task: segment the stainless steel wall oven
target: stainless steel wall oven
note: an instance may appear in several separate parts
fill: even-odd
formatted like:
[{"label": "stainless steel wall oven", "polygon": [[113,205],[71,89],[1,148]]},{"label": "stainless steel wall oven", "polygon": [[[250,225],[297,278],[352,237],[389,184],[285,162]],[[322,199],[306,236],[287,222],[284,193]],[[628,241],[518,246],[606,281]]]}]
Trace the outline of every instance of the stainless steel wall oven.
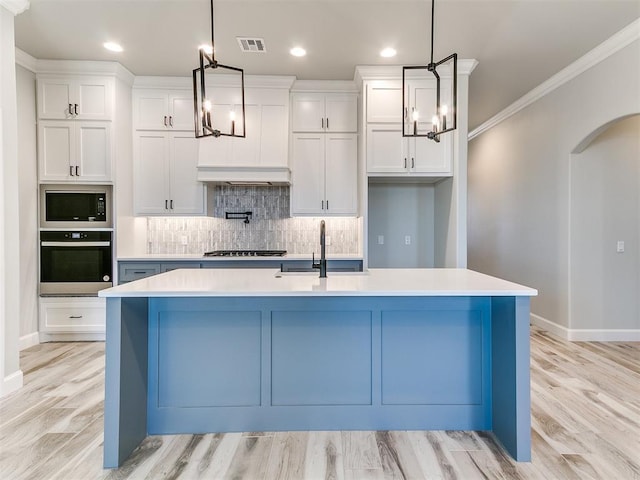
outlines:
[{"label": "stainless steel wall oven", "polygon": [[113,286],[112,231],[72,231],[40,231],[40,296],[95,296],[99,290]]}]

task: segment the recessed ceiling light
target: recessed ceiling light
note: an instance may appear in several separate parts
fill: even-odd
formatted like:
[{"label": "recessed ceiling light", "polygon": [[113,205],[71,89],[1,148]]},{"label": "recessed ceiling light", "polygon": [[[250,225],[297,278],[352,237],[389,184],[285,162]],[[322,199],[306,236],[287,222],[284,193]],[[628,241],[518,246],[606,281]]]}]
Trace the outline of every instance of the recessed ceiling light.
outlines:
[{"label": "recessed ceiling light", "polygon": [[380,53],[380,56],[387,58],[394,57],[396,54],[397,53],[395,49],[390,47],[386,47],[388,48],[384,48]]},{"label": "recessed ceiling light", "polygon": [[105,42],[103,45],[105,49],[115,52],[122,52],[123,50],[122,46],[116,43],[112,42]]},{"label": "recessed ceiling light", "polygon": [[295,47],[290,50],[290,54],[297,57],[301,57],[306,55],[306,50],[300,47]]},{"label": "recessed ceiling light", "polygon": [[213,47],[212,49],[211,45],[206,44],[203,44],[198,47],[199,49],[205,51],[203,52],[209,55],[211,55],[213,52]]}]

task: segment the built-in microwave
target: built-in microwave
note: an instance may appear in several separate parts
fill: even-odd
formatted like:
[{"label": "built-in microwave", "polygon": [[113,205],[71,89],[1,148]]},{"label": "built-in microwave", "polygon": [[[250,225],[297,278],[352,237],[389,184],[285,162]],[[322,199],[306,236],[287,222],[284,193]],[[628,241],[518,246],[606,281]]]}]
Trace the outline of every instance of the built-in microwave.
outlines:
[{"label": "built-in microwave", "polygon": [[111,211],[111,186],[63,185],[41,185],[40,190],[41,205],[40,212],[40,228],[109,228],[113,227]]}]

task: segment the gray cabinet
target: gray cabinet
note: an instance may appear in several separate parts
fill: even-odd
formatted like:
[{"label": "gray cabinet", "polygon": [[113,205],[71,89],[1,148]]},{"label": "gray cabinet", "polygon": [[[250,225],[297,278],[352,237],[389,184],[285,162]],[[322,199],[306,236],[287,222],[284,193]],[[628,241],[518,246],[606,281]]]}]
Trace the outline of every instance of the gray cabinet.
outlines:
[{"label": "gray cabinet", "polygon": [[[222,269],[227,268],[248,269],[252,268],[279,269],[286,272],[302,272],[311,270],[311,259],[306,260],[298,259],[252,259],[232,258],[223,260],[207,261],[167,261],[163,262],[153,261],[118,261],[118,285],[172,270],[182,268],[213,268]],[[363,260],[328,260],[328,272],[357,272],[363,270]]]}]

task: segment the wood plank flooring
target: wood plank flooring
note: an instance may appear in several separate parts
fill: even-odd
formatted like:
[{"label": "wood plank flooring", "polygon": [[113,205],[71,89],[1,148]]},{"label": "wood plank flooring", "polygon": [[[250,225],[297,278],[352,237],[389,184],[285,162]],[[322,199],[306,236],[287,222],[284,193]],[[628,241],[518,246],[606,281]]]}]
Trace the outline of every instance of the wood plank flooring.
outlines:
[{"label": "wood plank flooring", "polygon": [[120,469],[102,470],[102,455],[104,383],[104,343],[48,343],[30,348],[20,353],[25,387],[0,401],[0,478],[4,480],[181,479],[246,479],[250,480],[305,479],[363,480],[370,479],[524,479],[593,479],[640,480],[640,343],[569,343],[533,328],[531,340],[532,412],[532,463],[515,463],[487,433],[450,431],[333,432],[258,432],[148,437]]}]

